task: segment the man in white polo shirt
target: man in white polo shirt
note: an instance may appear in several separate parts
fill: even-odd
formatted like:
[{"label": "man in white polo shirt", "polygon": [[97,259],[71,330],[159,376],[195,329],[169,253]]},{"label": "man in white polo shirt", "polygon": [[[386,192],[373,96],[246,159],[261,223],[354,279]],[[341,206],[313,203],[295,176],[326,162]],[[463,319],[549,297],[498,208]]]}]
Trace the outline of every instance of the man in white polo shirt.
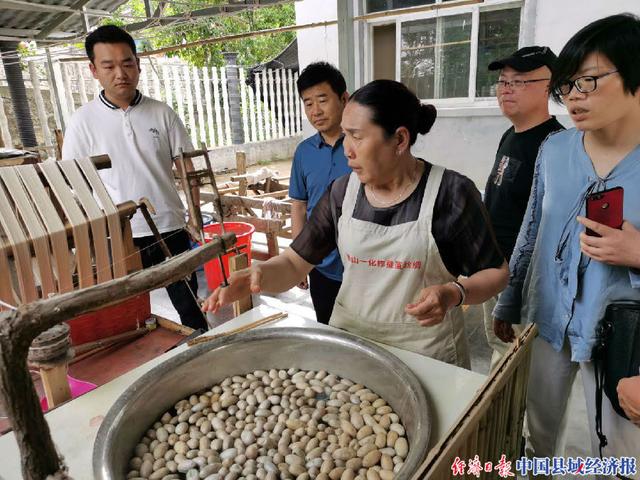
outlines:
[{"label": "man in white polo shirt", "polygon": [[[99,172],[112,198],[118,203],[147,197],[157,211],[153,218],[170,251],[175,255],[190,248],[190,240],[185,228],[185,210],[174,183],[172,171],[173,158],[182,150],[193,150],[188,134],[176,113],[165,103],[143,96],[137,89],[140,70],[135,44],[131,36],[122,29],[112,25],[99,27],[86,38],[85,47],[90,61],[89,68],[103,88],[99,97],[78,109],[71,119],[65,134],[62,152],[63,159],[79,158],[108,153],[113,167]],[[197,290],[197,277],[193,273],[188,283],[181,281],[167,287],[170,298],[183,323],[191,328],[208,328],[196,300]],[[140,249],[144,268],[161,262],[165,259],[141,213],[136,213],[131,221],[134,242]]]}]

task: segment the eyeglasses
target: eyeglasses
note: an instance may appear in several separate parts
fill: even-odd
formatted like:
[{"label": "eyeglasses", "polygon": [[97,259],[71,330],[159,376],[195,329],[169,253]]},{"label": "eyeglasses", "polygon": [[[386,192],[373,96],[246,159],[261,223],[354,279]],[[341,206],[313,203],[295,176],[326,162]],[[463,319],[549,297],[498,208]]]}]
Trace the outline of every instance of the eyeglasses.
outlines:
[{"label": "eyeglasses", "polygon": [[517,79],[509,81],[503,80],[499,80],[495,83],[496,89],[503,89],[507,87],[516,90],[520,90],[524,88],[528,84],[542,81],[546,81],[551,80],[548,78],[543,78],[539,79],[523,80]]},{"label": "eyeglasses", "polygon": [[556,94],[563,96],[569,95],[574,86],[579,93],[590,93],[596,90],[597,86],[597,80],[618,72],[617,70],[616,70],[596,76],[583,76],[579,77],[574,80],[567,80],[559,84],[554,90]]}]

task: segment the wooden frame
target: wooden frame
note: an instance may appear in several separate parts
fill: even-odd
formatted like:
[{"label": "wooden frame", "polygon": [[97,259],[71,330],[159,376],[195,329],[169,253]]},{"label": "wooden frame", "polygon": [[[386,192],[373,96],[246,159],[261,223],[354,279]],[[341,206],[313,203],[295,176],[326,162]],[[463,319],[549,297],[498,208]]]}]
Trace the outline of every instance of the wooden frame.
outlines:
[{"label": "wooden frame", "polygon": [[[288,186],[279,183],[289,177],[269,178],[257,184],[249,184],[246,169],[246,154],[242,151],[236,152],[237,175],[231,177],[232,182],[237,182],[237,187],[217,186],[210,162],[206,146],[202,144],[201,149],[191,152],[183,152],[176,158],[177,178],[180,182],[186,198],[190,215],[195,221],[196,233],[199,237],[203,236],[202,207],[210,202],[220,218],[220,211],[225,221],[231,221],[248,223],[254,226],[257,232],[264,233],[267,240],[267,259],[279,254],[278,237],[291,238],[291,230],[285,225],[291,214],[291,203],[277,199],[288,197]],[[189,163],[193,158],[204,156],[205,169],[189,171]],[[253,209],[259,209],[264,213],[267,209],[272,212],[276,212],[279,218],[261,218]],[[213,191],[209,192],[199,190],[205,186],[211,186]],[[258,257],[265,258],[264,254],[258,253]],[[255,196],[248,196],[250,191],[254,192]]]},{"label": "wooden frame", "polygon": [[[522,434],[532,343],[537,334],[537,327],[531,323],[523,332],[490,375],[453,427],[428,454],[427,458],[412,478],[432,480],[448,479],[452,478],[452,465],[456,457],[465,462],[477,455],[482,463],[491,462],[496,465],[504,454],[505,461],[509,461],[514,469],[516,459],[520,457]],[[495,470],[493,474],[484,474],[488,478],[500,478]]]}]

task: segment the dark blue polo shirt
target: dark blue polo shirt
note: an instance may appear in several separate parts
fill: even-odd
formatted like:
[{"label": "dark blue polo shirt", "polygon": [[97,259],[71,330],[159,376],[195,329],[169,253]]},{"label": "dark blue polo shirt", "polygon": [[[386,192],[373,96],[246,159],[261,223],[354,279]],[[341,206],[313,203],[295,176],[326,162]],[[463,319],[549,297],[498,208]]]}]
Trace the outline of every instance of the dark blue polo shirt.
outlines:
[{"label": "dark blue polo shirt", "polygon": [[[351,172],[346,159],[343,148],[343,138],[339,139],[333,147],[325,143],[321,135],[317,133],[299,144],[294,155],[290,179],[289,196],[293,199],[307,201],[307,218],[309,218],[313,209],[325,192],[332,181]],[[334,249],[321,263],[316,266],[317,270],[328,278],[338,281],[342,280],[343,267],[337,249]]]}]

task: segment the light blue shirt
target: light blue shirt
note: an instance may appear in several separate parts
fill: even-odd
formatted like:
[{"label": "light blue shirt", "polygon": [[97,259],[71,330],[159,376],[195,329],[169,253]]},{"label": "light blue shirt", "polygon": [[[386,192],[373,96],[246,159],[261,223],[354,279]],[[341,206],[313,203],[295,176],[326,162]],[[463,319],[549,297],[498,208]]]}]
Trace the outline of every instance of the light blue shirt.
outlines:
[{"label": "light blue shirt", "polygon": [[[327,190],[329,185],[336,179],[351,172],[343,147],[343,137],[338,139],[333,147],[325,143],[319,132],[299,143],[294,156],[290,178],[289,196],[293,199],[307,202],[307,218],[309,218],[313,209]],[[337,249],[335,249],[315,267],[323,275],[333,280],[342,281],[343,267]]]},{"label": "light blue shirt", "polygon": [[589,193],[620,186],[624,188],[623,218],[640,228],[640,145],[617,164],[605,178],[598,177],[584,148],[582,132],[572,129],[550,135],[541,148],[538,156],[530,199],[510,263],[511,276],[508,287],[501,295],[494,311],[494,317],[513,323],[533,322],[538,325],[540,336],[560,352],[566,337],[570,345],[573,361],[590,361],[595,342],[596,328],[609,303],[627,301],[640,302],[640,274],[628,267],[612,266],[593,260],[581,253],[579,235],[585,228],[575,220],[577,215],[585,216],[585,200]]}]

